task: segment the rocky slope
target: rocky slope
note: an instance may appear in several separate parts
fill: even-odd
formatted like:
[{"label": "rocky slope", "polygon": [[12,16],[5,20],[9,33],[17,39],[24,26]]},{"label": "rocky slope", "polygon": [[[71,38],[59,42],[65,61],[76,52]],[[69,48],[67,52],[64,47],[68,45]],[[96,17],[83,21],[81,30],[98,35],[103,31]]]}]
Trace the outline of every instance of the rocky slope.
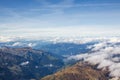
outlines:
[{"label": "rocky slope", "polygon": [[104,71],[96,69],[95,66],[91,65],[87,63],[80,63],[82,62],[78,63],[70,67],[64,69],[52,75],[47,76],[41,79],[42,80],[108,80],[108,74],[109,72],[108,71]]}]

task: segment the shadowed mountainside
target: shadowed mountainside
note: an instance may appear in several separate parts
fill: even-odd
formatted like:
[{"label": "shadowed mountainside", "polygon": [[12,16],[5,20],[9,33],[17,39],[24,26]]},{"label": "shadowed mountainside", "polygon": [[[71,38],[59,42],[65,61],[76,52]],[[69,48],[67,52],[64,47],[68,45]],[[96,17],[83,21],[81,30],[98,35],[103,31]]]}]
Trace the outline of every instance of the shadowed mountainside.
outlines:
[{"label": "shadowed mountainside", "polygon": [[40,50],[35,50],[31,48],[28,47],[24,48],[12,48],[4,47],[0,49],[0,80],[28,80],[33,79],[37,80],[44,76],[49,75],[47,74],[51,74],[55,72],[63,66],[64,64],[61,59],[60,59],[55,55],[48,52],[47,52]]}]

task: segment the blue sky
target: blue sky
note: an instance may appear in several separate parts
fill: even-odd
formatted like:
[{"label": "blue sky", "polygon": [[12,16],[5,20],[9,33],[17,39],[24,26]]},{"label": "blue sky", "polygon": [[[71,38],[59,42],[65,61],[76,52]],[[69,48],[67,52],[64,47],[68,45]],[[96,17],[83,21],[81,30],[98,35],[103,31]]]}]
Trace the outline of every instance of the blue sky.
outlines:
[{"label": "blue sky", "polygon": [[65,36],[91,36],[95,36],[99,35],[102,36],[107,35],[105,36],[113,35],[117,35],[118,37],[120,30],[120,0],[0,0],[0,35],[3,36]]}]

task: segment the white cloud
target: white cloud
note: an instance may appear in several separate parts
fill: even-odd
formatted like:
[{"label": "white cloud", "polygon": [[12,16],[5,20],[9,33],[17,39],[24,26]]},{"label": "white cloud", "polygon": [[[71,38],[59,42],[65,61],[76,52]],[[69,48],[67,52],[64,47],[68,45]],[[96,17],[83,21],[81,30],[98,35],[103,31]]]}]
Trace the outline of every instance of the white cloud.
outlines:
[{"label": "white cloud", "polygon": [[20,42],[16,42],[11,46],[21,46],[21,43]]},{"label": "white cloud", "polygon": [[99,50],[106,46],[107,45],[106,42],[101,43],[103,42],[101,42],[92,46],[95,47],[91,50],[95,51]]},{"label": "white cloud", "polygon": [[97,68],[101,69],[105,69],[108,68],[110,72],[109,76],[110,75],[112,77],[116,77],[116,78],[120,77],[120,46],[119,44],[120,38],[110,38],[108,39],[107,37],[107,39],[100,41],[94,45],[91,46],[93,47],[89,47],[92,49],[92,52],[88,54],[89,53],[77,55],[76,56],[72,56],[68,58],[69,60],[72,59],[79,60],[84,59],[84,61],[86,61],[90,63],[96,65],[94,64],[98,64]]},{"label": "white cloud", "polygon": [[13,40],[13,38],[12,37],[0,36],[0,42],[9,42]]},{"label": "white cloud", "polygon": [[33,47],[37,45],[34,43],[30,43],[29,42],[28,47]]},{"label": "white cloud", "polygon": [[114,64],[115,63],[109,60],[105,59],[103,60],[102,60],[98,66],[99,69],[103,68],[108,67]]},{"label": "white cloud", "polygon": [[25,61],[27,62],[22,62],[20,65],[24,66],[29,64],[29,61]]},{"label": "white cloud", "polygon": [[111,66],[109,66],[109,68],[111,72],[110,71],[110,76],[115,77],[113,76],[118,77],[120,77],[120,63],[115,63]]}]

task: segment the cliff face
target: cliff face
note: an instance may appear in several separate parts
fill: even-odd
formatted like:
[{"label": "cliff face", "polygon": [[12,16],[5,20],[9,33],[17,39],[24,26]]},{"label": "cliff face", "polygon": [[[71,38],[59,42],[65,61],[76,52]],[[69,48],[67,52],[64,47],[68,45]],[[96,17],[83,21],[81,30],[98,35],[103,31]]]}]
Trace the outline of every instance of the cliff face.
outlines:
[{"label": "cliff face", "polygon": [[108,71],[97,70],[95,67],[96,66],[93,66],[87,63],[77,63],[76,65],[69,67],[58,72],[52,75],[47,76],[41,79],[42,80],[108,80],[108,74],[107,76],[108,72]]}]

